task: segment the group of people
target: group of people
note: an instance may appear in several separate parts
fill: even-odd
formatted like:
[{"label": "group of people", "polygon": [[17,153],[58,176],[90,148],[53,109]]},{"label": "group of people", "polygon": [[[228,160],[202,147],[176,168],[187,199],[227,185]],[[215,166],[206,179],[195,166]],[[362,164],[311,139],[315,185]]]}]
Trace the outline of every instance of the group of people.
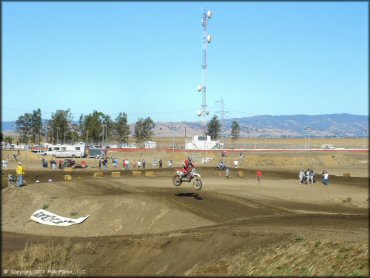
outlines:
[{"label": "group of people", "polygon": [[[316,174],[313,169],[308,169],[305,171],[301,170],[299,174],[300,185],[301,184],[316,183]],[[329,175],[327,171],[325,170],[323,170],[322,175],[322,182],[324,185],[328,185],[329,181]]]},{"label": "group of people", "polygon": [[302,170],[300,171],[299,176],[300,184],[316,183],[316,173],[311,169],[307,169],[306,171]]}]

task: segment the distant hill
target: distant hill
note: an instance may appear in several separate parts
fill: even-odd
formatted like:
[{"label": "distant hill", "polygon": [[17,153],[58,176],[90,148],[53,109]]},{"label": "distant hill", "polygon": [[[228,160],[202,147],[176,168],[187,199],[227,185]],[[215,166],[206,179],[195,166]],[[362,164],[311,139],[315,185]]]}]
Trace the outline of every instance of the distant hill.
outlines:
[{"label": "distant hill", "polygon": [[[366,129],[366,137],[368,133],[369,117],[363,115],[341,114],[328,114],[326,115],[283,115],[279,116],[265,115],[249,117],[226,119],[224,121],[223,133],[226,137],[230,135],[232,122],[235,121],[239,123],[240,127],[240,136],[261,137],[304,137],[305,133],[304,128],[311,127],[310,137],[347,137],[364,136],[363,130]],[[154,131],[156,136],[168,137],[172,136],[179,137],[185,136],[189,137],[202,134],[202,127],[200,122],[157,122]],[[9,122],[2,122],[2,130],[4,134],[14,132],[15,130],[15,121]],[[134,134],[134,124],[130,124],[131,134]]]}]

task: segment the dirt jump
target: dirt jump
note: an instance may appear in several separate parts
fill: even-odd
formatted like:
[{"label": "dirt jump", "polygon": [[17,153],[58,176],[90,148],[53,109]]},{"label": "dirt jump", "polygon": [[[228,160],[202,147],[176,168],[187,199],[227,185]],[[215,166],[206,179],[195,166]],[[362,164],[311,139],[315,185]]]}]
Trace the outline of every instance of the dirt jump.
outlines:
[{"label": "dirt jump", "polygon": [[[28,185],[20,188],[10,188],[3,185],[2,194],[2,236],[3,276],[46,275],[72,276],[149,275],[193,276],[206,275],[241,275],[245,276],[266,275],[367,275],[369,270],[368,259],[368,211],[369,199],[367,178],[331,177],[329,185],[325,187],[320,180],[311,184],[299,184],[297,173],[267,171],[263,173],[262,181],[258,182],[254,171],[243,169],[232,169],[229,178],[213,167],[199,167],[198,172],[202,175],[203,188],[197,191],[187,182],[176,188],[171,182],[175,169],[119,170],[115,177],[112,171],[104,172],[101,177],[93,177],[94,171],[75,171],[71,173],[62,171],[32,170],[27,172]],[[74,218],[89,216],[83,223],[65,227],[44,225],[31,220],[30,216],[40,208],[65,217]],[[71,176],[71,180],[64,180],[67,173]]]}]

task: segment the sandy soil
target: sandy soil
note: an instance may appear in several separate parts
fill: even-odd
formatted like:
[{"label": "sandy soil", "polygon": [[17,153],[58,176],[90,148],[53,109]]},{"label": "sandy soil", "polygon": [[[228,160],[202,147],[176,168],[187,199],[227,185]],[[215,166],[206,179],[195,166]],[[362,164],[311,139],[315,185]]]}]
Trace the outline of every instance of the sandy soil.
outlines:
[{"label": "sandy soil", "polygon": [[[65,259],[51,267],[62,269],[84,270],[83,275],[233,275],[249,275],[254,273],[244,260],[258,259],[266,261],[261,274],[269,275],[269,267],[280,255],[267,260],[267,255],[281,249],[304,248],[306,253],[295,252],[299,259],[312,260],[318,242],[323,243],[323,254],[332,253],[335,246],[348,246],[348,250],[359,250],[359,246],[368,246],[368,207],[369,203],[368,180],[364,178],[353,178],[333,177],[329,186],[323,186],[320,182],[301,186],[294,172],[271,171],[265,174],[261,183],[256,182],[254,171],[243,170],[247,178],[238,178],[236,169],[232,171],[232,177],[227,179],[219,172],[211,168],[198,168],[205,186],[197,192],[188,183],[175,188],[171,183],[172,169],[147,170],[152,177],[141,176],[133,177],[131,171],[122,171],[122,177],[111,177],[108,171],[103,178],[92,178],[92,171],[74,171],[72,181],[63,181],[65,171],[29,171],[27,179],[44,178],[40,184],[30,183],[22,188],[3,188],[2,193],[3,269],[39,269],[44,266],[41,259],[27,265],[32,256],[39,258],[43,247],[50,254],[68,238],[72,243],[63,249]],[[75,218],[90,215],[82,224],[62,228],[42,225],[30,220],[31,213],[47,205],[47,210],[66,217]],[[321,262],[313,263],[309,275],[329,275],[333,273],[332,266],[322,266]],[[359,265],[352,263],[338,274],[364,273],[369,269],[368,263]],[[333,266],[346,264],[349,258],[336,256],[333,260]],[[307,272],[293,272],[300,270],[297,265],[291,272],[302,275]],[[53,173],[53,184],[45,181]],[[55,245],[48,245],[52,239]],[[313,249],[307,249],[311,244]]]}]

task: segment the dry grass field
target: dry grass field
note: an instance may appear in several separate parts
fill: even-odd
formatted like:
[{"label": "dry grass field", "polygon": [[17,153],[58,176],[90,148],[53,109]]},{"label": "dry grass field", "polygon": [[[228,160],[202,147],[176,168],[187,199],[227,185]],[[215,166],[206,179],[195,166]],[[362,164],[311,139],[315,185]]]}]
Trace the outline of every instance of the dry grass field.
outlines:
[{"label": "dry grass field", "polygon": [[[230,138],[222,138],[221,141],[231,148],[240,148],[255,149],[253,148],[262,149],[282,148],[287,149],[291,148],[304,149],[310,143],[311,148],[320,148],[324,144],[332,144],[336,147],[341,148],[353,148],[364,149],[364,137],[352,138],[312,138],[308,139],[300,138],[255,138],[247,137],[245,138],[239,138],[235,141]],[[152,140],[156,142],[158,147],[169,148],[173,147],[173,141],[178,148],[184,148],[185,140],[191,141],[191,138],[177,137],[156,137]],[[368,139],[369,138],[365,138],[365,148],[369,148]]]},{"label": "dry grass field", "polygon": [[[220,152],[189,152],[157,150],[138,150],[138,152],[110,152],[109,156],[132,160],[146,159],[147,169],[123,170],[120,163],[117,169],[110,165],[101,178],[94,178],[93,173],[99,171],[97,159],[87,159],[88,169],[71,171],[41,169],[41,156],[28,152],[21,152],[21,159],[26,168],[27,186],[20,188],[7,188],[6,175],[13,172],[17,161],[10,161],[8,170],[2,171],[2,272],[4,276],[46,275],[53,276],[113,276],[153,275],[186,276],[215,275],[230,276],[366,276],[369,272],[368,223],[369,194],[368,171],[368,153],[334,152],[246,152],[243,158],[239,158],[239,152],[229,152],[226,158],[221,157]],[[175,170],[189,154],[194,157],[203,181],[203,190],[195,191],[189,183],[174,188],[171,180]],[[30,219],[31,213],[41,208],[66,217],[75,218],[90,215],[86,222],[68,227],[58,227],[39,224]],[[313,168],[320,174],[322,169],[327,169],[330,174],[328,187],[322,184],[319,177],[317,183],[299,185],[297,171],[301,168]],[[222,171],[218,171],[214,168],[221,159],[231,166],[234,160],[239,160],[239,167],[231,169],[231,177],[227,179]],[[164,160],[163,169],[153,168],[150,162],[155,159]],[[262,182],[257,182],[255,174],[256,168],[261,168],[263,172]],[[206,166],[200,163],[203,157],[213,158]],[[72,181],[64,181],[64,174],[72,175]],[[111,171],[120,171],[120,177],[112,177]],[[175,165],[168,169],[167,162],[171,158]],[[12,152],[2,152],[4,158]],[[344,141],[349,147],[354,142]],[[299,143],[290,141],[293,146]],[[54,182],[48,183],[50,177]]]}]

